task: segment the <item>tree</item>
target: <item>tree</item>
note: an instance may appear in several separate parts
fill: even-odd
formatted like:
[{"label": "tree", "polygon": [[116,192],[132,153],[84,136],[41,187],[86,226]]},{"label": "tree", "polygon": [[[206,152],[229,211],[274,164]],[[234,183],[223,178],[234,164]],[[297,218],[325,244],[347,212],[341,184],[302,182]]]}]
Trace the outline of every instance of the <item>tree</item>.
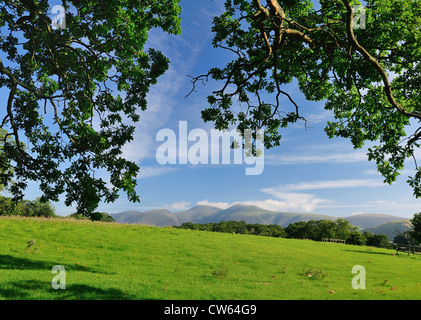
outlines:
[{"label": "tree", "polygon": [[347,244],[358,245],[364,245],[366,244],[366,240],[364,236],[359,232],[355,230],[353,231],[351,231],[346,241]]},{"label": "tree", "polygon": [[[228,50],[234,58],[224,66],[212,68],[206,73],[192,79],[194,91],[198,82],[212,79],[221,84],[207,99],[209,106],[201,113],[204,121],[214,121],[216,129],[226,129],[234,124],[242,133],[245,128],[257,131],[264,128],[264,146],[269,148],[280,145],[281,129],[298,121],[307,121],[294,97],[285,91],[284,86],[296,80],[300,91],[309,101],[325,101],[325,110],[331,110],[336,120],[328,123],[325,129],[327,136],[348,138],[356,149],[361,147],[367,142],[375,142],[376,146],[369,148],[368,159],[376,162],[378,170],[384,177],[384,181],[390,184],[395,181],[407,158],[414,158],[415,174],[407,180],[417,198],[421,195],[421,167],[417,165],[414,154],[421,139],[421,52],[420,48],[421,36],[421,2],[409,0],[366,0],[365,5],[366,28],[357,23],[360,17],[355,6],[361,4],[356,0],[319,0],[320,8],[314,9],[311,0],[236,0],[225,0],[225,13],[214,19],[213,30],[214,34],[213,47]],[[289,103],[285,105],[283,98]]]},{"label": "tree", "polygon": [[419,213],[415,213],[413,217],[410,221],[412,225],[412,227],[408,232],[409,235],[411,239],[415,241],[418,245],[419,244],[421,243],[421,212]]},{"label": "tree", "polygon": [[52,217],[56,217],[54,207],[48,202],[45,203],[41,202],[39,198],[33,201],[25,200],[19,202],[15,202],[13,198],[0,196],[0,215],[16,215],[28,217],[45,217],[49,218]]},{"label": "tree", "polygon": [[[94,212],[90,215],[89,219],[93,221],[110,222],[115,222],[115,220],[112,216],[105,212]],[[72,218],[80,220],[87,220],[87,217],[79,214],[76,212],[77,213],[70,214],[69,217]]]},{"label": "tree", "polygon": [[36,200],[32,201],[25,200],[18,203],[18,207],[19,215],[30,217],[55,217],[55,211],[51,204],[52,203],[46,202],[47,203],[42,203],[38,197]]},{"label": "tree", "polygon": [[363,235],[366,239],[366,244],[367,246],[371,246],[383,248],[390,248],[391,245],[390,244],[387,235],[381,234],[373,234],[369,232],[364,232]]},{"label": "tree", "polygon": [[337,238],[337,226],[335,222],[331,220],[317,220],[315,226],[315,234],[313,240],[322,241],[323,238]]},{"label": "tree", "polygon": [[299,239],[304,238],[308,238],[308,234],[306,233],[307,229],[307,222],[303,221],[299,221],[299,222],[292,223],[288,225],[285,229],[285,231],[288,237],[291,238]]},{"label": "tree", "polygon": [[2,196],[0,196],[0,216],[6,216],[15,215],[19,215],[19,211],[20,211],[17,203],[15,202],[10,198]]},{"label": "tree", "polygon": [[[15,144],[13,140],[5,129],[1,128],[0,129],[0,172],[5,178],[4,180],[9,182],[9,184],[13,184],[13,180],[12,182],[11,178],[13,175],[13,168],[11,164],[11,160],[6,157],[5,158],[5,153],[3,151],[5,141],[6,141],[11,144]],[[0,183],[0,191],[3,191],[5,186],[4,185]]]},{"label": "tree", "polygon": [[393,239],[393,243],[401,245],[409,245],[411,241],[411,239],[409,239],[409,236],[408,231],[404,231],[406,232],[401,232],[394,237]]},{"label": "tree", "polygon": [[[65,29],[54,27],[48,14],[50,5],[47,0],[0,1],[0,51],[0,87],[9,91],[1,117],[1,128],[8,132],[3,141],[0,160],[0,169],[12,163],[15,183],[10,187],[15,199],[21,199],[28,180],[38,181],[43,200],[58,201],[59,194],[65,194],[65,204],[69,206],[76,202],[78,214],[91,215],[100,201],[111,202],[117,200],[119,190],[125,191],[130,201],[140,200],[135,190],[138,166],[122,157],[121,146],[133,139],[134,123],[139,120],[138,109],[145,110],[147,106],[146,97],[149,87],[157,82],[157,78],[167,70],[169,61],[162,53],[152,48],[146,50],[145,46],[150,28],[160,28],[166,32],[177,35],[180,31],[180,13],[179,0],[151,0],[147,1],[129,0],[64,0],[60,2],[65,11]],[[12,174],[8,171],[0,170],[0,184],[9,185]],[[103,168],[109,176],[109,183],[94,174]],[[23,148],[23,140],[28,143],[28,151]],[[14,144],[10,143],[8,137],[13,137]]]},{"label": "tree", "polygon": [[336,225],[336,236],[337,238],[346,240],[347,239],[351,236],[352,233],[358,230],[358,228],[352,225],[349,221],[342,218],[339,218],[335,221]]}]

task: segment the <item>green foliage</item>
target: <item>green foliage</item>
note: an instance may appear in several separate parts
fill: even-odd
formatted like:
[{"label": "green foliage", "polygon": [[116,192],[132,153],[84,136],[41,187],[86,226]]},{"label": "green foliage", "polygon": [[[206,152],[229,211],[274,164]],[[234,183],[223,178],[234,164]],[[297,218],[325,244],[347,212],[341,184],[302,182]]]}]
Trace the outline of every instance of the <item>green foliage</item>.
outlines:
[{"label": "green foliage", "polygon": [[407,231],[410,229],[409,220],[405,220],[401,221],[394,221],[382,224],[372,228],[367,228],[363,230],[366,231],[376,234],[384,234],[388,236],[389,240],[394,242],[397,243],[403,243],[398,241],[394,241],[394,238],[398,236],[399,235],[405,235],[406,238],[407,236]]},{"label": "green foliage", "polygon": [[272,224],[248,224],[243,221],[223,221],[216,223],[204,223],[204,224],[188,222],[184,223],[179,226],[174,226],[174,228],[195,230],[255,235],[274,237],[297,239],[308,239],[318,241],[322,241],[323,238],[329,238],[345,240],[347,244],[364,246],[363,245],[373,246],[383,248],[390,248],[389,240],[387,235],[379,234],[373,234],[369,232],[360,233],[357,227],[353,226],[349,221],[340,218],[335,221],[329,220],[311,220],[307,222],[301,221],[289,224],[285,229],[280,226]]},{"label": "green foliage", "polygon": [[395,243],[401,245],[409,245],[410,243],[410,239],[408,239],[408,237],[403,234],[397,234],[393,239],[393,243]]},{"label": "green foliage", "polygon": [[[359,28],[352,23],[355,13],[351,6],[359,5],[360,1],[343,0],[339,1],[327,0],[319,1],[321,7],[316,10],[310,0],[291,1],[273,0],[265,2],[256,0],[225,0],[225,13],[213,20],[214,46],[232,52],[233,59],[224,66],[211,68],[207,74],[193,78],[193,86],[199,81],[211,79],[220,84],[220,89],[213,92],[208,98],[209,107],[202,112],[203,120],[214,122],[216,128],[224,129],[234,125],[239,129],[265,130],[265,147],[270,148],[279,145],[282,134],[281,130],[298,121],[307,121],[301,108],[284,87],[295,81],[306,100],[325,101],[325,109],[331,111],[336,120],[327,123],[325,130],[329,138],[340,137],[349,139],[355,148],[361,148],[367,141],[376,144],[369,149],[368,159],[375,162],[386,183],[394,182],[404,167],[405,160],[412,158],[419,147],[421,136],[419,122],[421,118],[421,28],[421,2],[410,0],[365,0],[366,28]],[[407,180],[417,198],[421,195],[421,167],[415,166],[414,175]]]},{"label": "green foliage", "polygon": [[[10,183],[14,183],[10,180],[13,175],[13,168],[9,159],[5,156],[3,149],[4,148],[4,144],[6,141],[9,143],[13,144],[13,139],[12,141],[11,137],[5,129],[1,128],[0,129],[0,174],[4,176],[4,181],[8,181]],[[3,191],[4,187],[0,180],[0,191]]]},{"label": "green foliage", "polygon": [[40,197],[33,201],[25,200],[19,202],[15,202],[12,198],[0,196],[0,216],[8,216],[13,215],[29,217],[44,217],[49,218],[56,217],[55,210],[50,202],[42,202]]},{"label": "green foliage", "polygon": [[87,220],[89,219],[93,221],[112,222],[116,222],[114,221],[116,220],[107,213],[103,212],[95,212],[90,215],[89,218],[76,212],[68,216],[71,218],[73,218],[79,220]]},{"label": "green foliage", "polygon": [[389,248],[390,246],[387,235],[379,234],[374,234],[367,232],[362,233],[358,231],[356,227],[351,225],[349,221],[340,218],[335,221],[325,220],[320,220],[316,221],[312,220],[307,222],[302,221],[290,224],[285,229],[286,237],[300,239],[308,239],[320,241],[324,238],[340,239],[345,240],[347,244],[372,246],[384,248]]},{"label": "green foliage", "polygon": [[346,241],[347,241],[348,244],[359,245],[365,245],[367,240],[362,233],[361,233],[357,231],[352,231]]},{"label": "green foliage", "polygon": [[342,239],[344,240],[348,238],[352,232],[356,232],[356,227],[352,226],[349,221],[341,219],[337,219],[336,221],[328,220],[311,220],[307,222],[301,221],[289,225],[284,229],[288,237],[293,238],[303,238],[315,240],[320,241],[324,238],[331,238]]},{"label": "green foliage", "polygon": [[364,232],[363,235],[366,239],[366,244],[367,246],[371,246],[383,248],[390,248],[391,246],[388,238],[387,235],[379,234],[372,234],[369,232]]},{"label": "green foliage", "polygon": [[243,221],[223,221],[216,223],[204,223],[204,224],[188,222],[184,223],[179,226],[174,226],[174,228],[207,231],[242,234],[246,234],[274,237],[285,237],[286,234],[281,226],[277,225],[251,224],[247,224]]},{"label": "green foliage", "polygon": [[412,228],[409,232],[409,236],[417,243],[421,243],[421,212],[419,213],[415,213],[412,219],[411,220]]},{"label": "green foliage", "polygon": [[[2,1],[0,7],[0,51],[7,61],[0,61],[0,87],[10,89],[1,127],[12,135],[13,143],[3,137],[0,161],[0,184],[8,186],[16,200],[21,200],[28,180],[39,181],[43,200],[58,201],[59,195],[65,193],[65,205],[76,204],[78,213],[88,216],[94,212],[100,201],[111,202],[117,200],[120,189],[126,193],[130,201],[139,201],[135,189],[139,166],[121,157],[122,146],[133,139],[134,125],[139,119],[139,111],[147,108],[146,96],[149,89],[168,68],[169,61],[162,53],[152,48],[144,48],[151,28],[159,28],[168,33],[176,34],[180,32],[180,13],[179,0],[156,0],[144,1],[130,0],[60,1],[65,10],[65,29],[51,29],[52,21],[48,15],[50,4],[48,0]],[[95,177],[95,172],[103,168],[109,175],[109,184],[102,178]],[[7,170],[12,164],[15,183],[11,184],[12,173]],[[22,136],[27,144],[28,151],[23,147]]]}]

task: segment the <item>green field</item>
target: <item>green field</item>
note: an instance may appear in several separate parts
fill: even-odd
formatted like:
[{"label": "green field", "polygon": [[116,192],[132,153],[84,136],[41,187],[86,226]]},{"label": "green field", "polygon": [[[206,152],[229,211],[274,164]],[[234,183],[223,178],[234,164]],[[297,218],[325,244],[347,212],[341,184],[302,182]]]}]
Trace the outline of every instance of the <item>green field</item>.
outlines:
[{"label": "green field", "polygon": [[[190,300],[213,299],[222,300],[243,299],[265,300],[332,299],[338,300],[370,299],[417,300],[421,298],[421,256],[395,255],[393,250],[300,240],[164,228],[60,219],[12,218],[1,217],[0,222],[0,299],[186,299]],[[55,265],[62,265],[66,271],[66,289],[53,290],[51,282],[55,275],[51,270]],[[366,273],[366,289],[353,289],[351,284],[354,276],[351,269],[356,265],[364,266]],[[304,273],[310,269],[322,272],[325,276],[321,278]],[[34,244],[27,249],[27,242],[35,239]]]}]

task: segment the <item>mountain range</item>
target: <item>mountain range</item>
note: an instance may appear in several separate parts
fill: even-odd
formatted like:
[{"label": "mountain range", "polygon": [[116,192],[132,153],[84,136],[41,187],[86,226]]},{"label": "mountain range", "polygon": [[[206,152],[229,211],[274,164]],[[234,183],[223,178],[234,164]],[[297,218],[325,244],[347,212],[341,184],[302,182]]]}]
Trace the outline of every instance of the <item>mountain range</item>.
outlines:
[{"label": "mountain range", "polygon": [[[163,227],[180,225],[185,222],[202,223],[207,223],[233,220],[238,221],[244,220],[247,223],[270,224],[276,224],[285,227],[292,223],[300,221],[321,220],[327,219],[334,220],[340,218],[332,216],[319,214],[305,213],[281,212],[267,210],[254,206],[249,206],[238,204],[226,209],[221,209],[216,207],[199,205],[184,211],[174,212],[164,209],[157,209],[143,212],[131,210],[110,214],[118,223],[137,224],[143,224]],[[361,229],[373,228],[383,224],[391,222],[409,220],[397,216],[382,214],[359,214],[345,217],[341,217]]]}]

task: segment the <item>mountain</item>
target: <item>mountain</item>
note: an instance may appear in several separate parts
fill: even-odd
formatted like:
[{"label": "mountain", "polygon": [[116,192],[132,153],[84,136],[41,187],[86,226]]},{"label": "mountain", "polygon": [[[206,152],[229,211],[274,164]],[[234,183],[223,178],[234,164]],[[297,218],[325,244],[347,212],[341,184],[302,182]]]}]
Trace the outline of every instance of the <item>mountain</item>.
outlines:
[{"label": "mountain", "polygon": [[359,228],[364,229],[371,228],[379,225],[382,224],[394,221],[400,221],[404,220],[404,218],[396,216],[389,215],[383,214],[359,214],[355,215],[344,217],[344,219],[349,221],[352,224],[359,227]]},{"label": "mountain", "polygon": [[279,212],[262,209],[256,206],[247,206],[239,204],[226,209],[221,210],[213,215],[199,221],[191,221],[201,223],[216,222],[233,220],[238,221],[244,220],[248,223],[269,224],[277,224],[285,227],[291,223],[299,221],[303,221],[327,219],[334,219],[334,217],[324,215],[312,214],[306,214],[287,212]]},{"label": "mountain", "polygon": [[120,223],[133,224],[141,224],[159,226],[171,226],[179,224],[173,213],[167,210],[163,209],[157,209],[155,210],[151,210],[146,212],[142,212],[131,210],[115,214],[110,214],[116,221]]},{"label": "mountain", "polygon": [[[159,209],[142,212],[133,210],[110,214],[118,223],[155,225],[161,227],[179,225],[185,222],[206,223],[235,220],[239,221],[243,220],[247,223],[270,224],[276,224],[285,227],[292,223],[301,221],[320,220],[335,220],[339,218],[328,215],[272,211],[260,208],[256,206],[248,206],[239,204],[225,209],[209,206],[196,206],[184,211],[177,212],[173,212],[163,209]],[[402,221],[406,219],[400,217],[382,214],[358,214],[343,218],[359,228],[364,229],[375,227],[387,223],[395,221]]]},{"label": "mountain", "polygon": [[215,207],[202,205],[199,205],[184,211],[175,213],[174,215],[179,224],[181,224],[185,222],[201,221],[205,219],[210,216],[212,216],[217,212],[221,210],[221,209]]},{"label": "mountain", "polygon": [[389,241],[393,241],[394,237],[398,235],[400,231],[401,232],[404,232],[410,229],[410,221],[408,220],[403,220],[401,221],[395,221],[389,222],[379,225],[375,227],[364,229],[363,231],[369,232],[375,234],[384,234],[388,236]]}]

